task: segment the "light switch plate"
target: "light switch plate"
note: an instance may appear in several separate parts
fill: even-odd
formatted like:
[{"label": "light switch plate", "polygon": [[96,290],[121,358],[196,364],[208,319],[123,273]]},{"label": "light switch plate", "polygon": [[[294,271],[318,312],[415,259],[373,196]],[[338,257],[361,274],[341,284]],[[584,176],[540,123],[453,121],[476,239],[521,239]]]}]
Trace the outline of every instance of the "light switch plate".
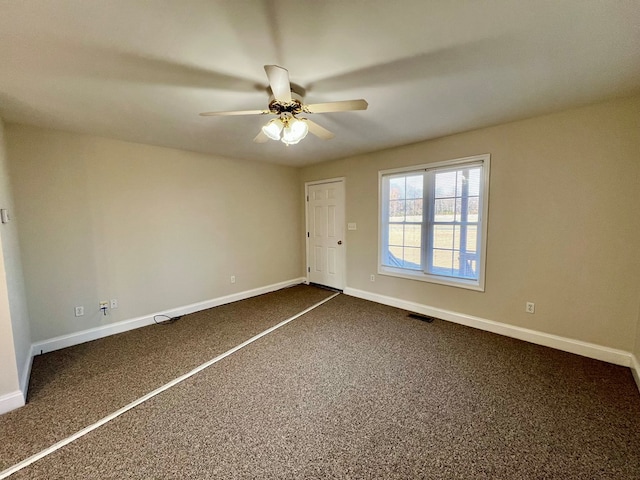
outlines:
[{"label": "light switch plate", "polygon": [[348,223],[348,230],[357,230],[357,224],[355,223]]}]

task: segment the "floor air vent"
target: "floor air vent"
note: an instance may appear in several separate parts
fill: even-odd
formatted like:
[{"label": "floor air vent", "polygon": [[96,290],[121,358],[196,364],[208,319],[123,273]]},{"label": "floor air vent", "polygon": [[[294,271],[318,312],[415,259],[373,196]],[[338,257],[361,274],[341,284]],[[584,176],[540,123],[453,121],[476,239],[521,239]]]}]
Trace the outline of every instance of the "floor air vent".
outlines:
[{"label": "floor air vent", "polygon": [[416,313],[410,313],[409,312],[408,317],[420,320],[428,323],[432,323],[435,319],[436,318],[432,317]]}]

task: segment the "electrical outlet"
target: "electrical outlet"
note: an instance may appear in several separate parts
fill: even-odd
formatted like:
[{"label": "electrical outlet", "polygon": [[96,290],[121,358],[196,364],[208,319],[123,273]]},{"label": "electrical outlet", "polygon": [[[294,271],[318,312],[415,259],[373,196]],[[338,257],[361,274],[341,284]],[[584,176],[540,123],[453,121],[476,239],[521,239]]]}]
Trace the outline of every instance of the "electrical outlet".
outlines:
[{"label": "electrical outlet", "polygon": [[525,309],[526,313],[533,314],[535,313],[535,304],[532,302],[526,302],[526,306]]},{"label": "electrical outlet", "polygon": [[375,275],[371,274],[370,276],[370,280],[371,282],[375,282]]},{"label": "electrical outlet", "polygon": [[231,276],[230,280],[233,285],[236,281],[236,277],[235,276]]},{"label": "electrical outlet", "polygon": [[99,308],[101,309],[105,308],[109,308],[109,302],[107,301],[100,301],[99,304]]},{"label": "electrical outlet", "polygon": [[75,316],[77,317],[84,316],[84,307],[82,306],[76,306],[75,309]]},{"label": "electrical outlet", "polygon": [[118,308],[118,300],[116,299],[111,299],[110,302],[110,308],[113,309]]}]

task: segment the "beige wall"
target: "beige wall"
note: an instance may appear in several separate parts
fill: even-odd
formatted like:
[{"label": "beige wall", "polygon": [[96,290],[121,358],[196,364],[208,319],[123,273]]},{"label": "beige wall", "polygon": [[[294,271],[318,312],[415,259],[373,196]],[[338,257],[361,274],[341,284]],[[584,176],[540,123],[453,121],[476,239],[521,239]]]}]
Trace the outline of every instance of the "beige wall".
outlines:
[{"label": "beige wall", "polygon": [[[298,170],[288,167],[239,161],[182,151],[17,125],[8,125],[6,137],[20,227],[22,251],[33,337],[36,341],[211,299],[300,277],[302,256]],[[98,302],[118,298],[119,308],[106,317],[99,312]],[[85,306],[85,317],[74,317],[75,305]],[[238,283],[230,284],[230,275],[235,275]]]},{"label": "beige wall", "polygon": [[0,233],[2,237],[2,252],[4,259],[4,265],[6,273],[8,297],[11,317],[15,352],[21,388],[25,394],[28,386],[29,369],[31,362],[31,341],[30,326],[23,273],[21,254],[19,245],[18,230],[19,220],[15,214],[15,209],[9,173],[4,137],[4,128],[0,128],[0,154],[3,158],[0,162],[0,205],[8,210],[11,220],[6,224],[0,226]]},{"label": "beige wall", "polygon": [[[14,345],[14,340],[9,303],[6,271],[4,263],[3,255],[0,255],[0,366],[0,413],[4,413],[5,409],[2,400],[3,396],[15,393],[19,390],[19,378]],[[2,248],[2,241],[0,237],[0,248]]]},{"label": "beige wall", "polygon": [[[639,307],[638,320],[636,330],[636,336],[634,352],[633,352],[636,358],[636,362],[640,362],[640,309]],[[640,377],[640,371],[637,371],[636,373],[638,377],[639,379]],[[639,386],[640,389],[640,383],[638,386]]]},{"label": "beige wall", "polygon": [[[8,224],[0,224],[0,379],[0,397],[17,392],[21,387],[24,389],[28,380],[26,367],[30,359],[30,350],[31,346],[23,283],[15,217]],[[8,173],[4,136],[4,124],[0,119],[0,208],[7,209],[11,215],[14,212]],[[5,409],[0,405],[0,411]]]},{"label": "beige wall", "polygon": [[[308,167],[302,171],[302,181],[345,176],[347,189],[346,206],[347,222],[357,222],[357,231],[347,231],[347,286],[354,288],[552,334],[628,351],[633,351],[640,300],[640,263],[638,207],[640,203],[640,96],[465,133],[426,142]],[[491,168],[486,285],[485,293],[391,277],[377,275],[378,170],[457,158],[484,153],[491,153]],[[536,314],[524,313],[525,301],[536,302]],[[369,274],[377,274],[375,283],[370,282]]]},{"label": "beige wall", "polygon": [[631,366],[633,375],[639,390],[640,390],[640,306],[639,306],[637,326],[636,327],[636,331],[635,344],[633,352],[632,364]]}]

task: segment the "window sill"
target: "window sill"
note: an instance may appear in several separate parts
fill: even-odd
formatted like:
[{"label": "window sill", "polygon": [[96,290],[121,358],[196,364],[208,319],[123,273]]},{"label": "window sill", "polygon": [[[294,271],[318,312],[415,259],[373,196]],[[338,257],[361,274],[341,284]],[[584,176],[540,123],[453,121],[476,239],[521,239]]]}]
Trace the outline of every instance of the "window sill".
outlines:
[{"label": "window sill", "polygon": [[405,269],[384,266],[378,265],[378,274],[382,275],[395,277],[431,283],[477,291],[484,292],[484,282],[473,280],[460,279],[449,277],[427,274],[421,271],[412,272]]}]

